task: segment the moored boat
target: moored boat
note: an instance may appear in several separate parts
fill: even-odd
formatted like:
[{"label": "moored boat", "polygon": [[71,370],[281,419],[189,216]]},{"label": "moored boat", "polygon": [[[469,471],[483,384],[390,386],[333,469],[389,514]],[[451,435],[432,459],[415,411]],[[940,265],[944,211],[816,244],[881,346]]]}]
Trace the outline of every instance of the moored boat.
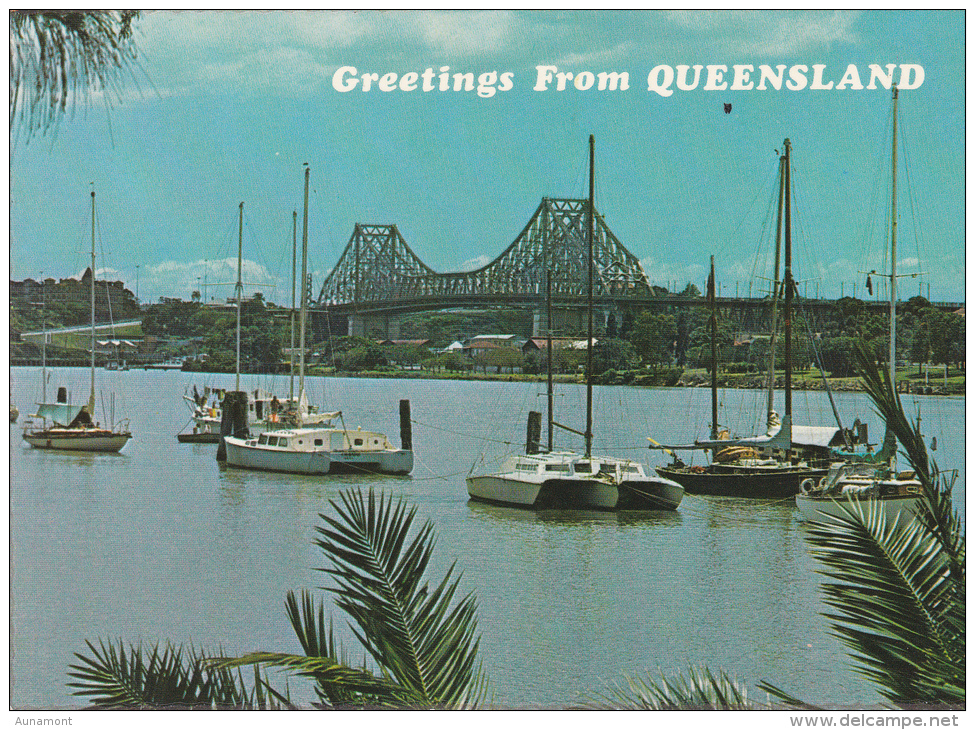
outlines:
[{"label": "moored boat", "polygon": [[[67,390],[59,387],[57,401],[53,403],[39,402],[37,413],[30,418],[42,418],[42,426],[35,429],[33,420],[26,422],[23,438],[32,448],[43,449],[94,452],[119,452],[132,436],[123,422],[106,429],[93,421],[95,408],[95,192],[91,191],[91,283],[90,296],[91,320],[90,347],[91,351],[90,370],[90,392],[87,405],[72,405],[67,402]],[[42,394],[42,401],[46,400],[46,359],[42,351]],[[53,425],[46,425],[49,419]]]},{"label": "moored boat", "polygon": [[[498,471],[468,476],[466,481],[470,499],[528,509],[676,510],[683,498],[684,488],[673,480],[647,473],[639,462],[593,454],[592,377],[594,246],[595,207],[594,202],[594,137],[589,137],[589,198],[584,212],[589,271],[587,281],[588,334],[586,376],[586,430],[582,432],[561,426],[585,437],[585,454],[554,450],[553,437],[553,399],[551,328],[551,314],[548,326],[548,449],[543,453],[539,443],[541,413],[530,413],[525,454],[509,457]],[[550,292],[549,272],[545,270],[546,289]],[[547,297],[550,310],[551,295]]]},{"label": "moored boat", "polygon": [[[222,437],[226,448],[226,464],[240,468],[304,474],[324,474],[346,472],[370,472],[407,475],[413,469],[412,437],[408,401],[400,401],[402,448],[396,449],[384,434],[372,431],[354,430],[330,425],[334,420],[342,418],[342,412],[312,413],[300,404],[307,403],[304,386],[307,297],[302,294],[300,316],[299,407],[287,415],[293,427],[264,433],[256,438],[242,438],[229,435]],[[302,252],[302,282],[307,280],[309,170],[306,165],[304,183],[304,218]]]}]

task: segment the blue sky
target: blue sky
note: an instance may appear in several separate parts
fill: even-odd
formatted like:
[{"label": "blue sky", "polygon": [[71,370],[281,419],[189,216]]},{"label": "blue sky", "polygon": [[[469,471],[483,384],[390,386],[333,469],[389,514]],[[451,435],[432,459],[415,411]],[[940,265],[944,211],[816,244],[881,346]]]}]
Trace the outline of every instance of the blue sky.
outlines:
[{"label": "blue sky", "polygon": [[[964,297],[964,15],[961,11],[616,12],[582,11],[365,11],[351,12],[147,12],[136,26],[141,69],[117,94],[97,98],[61,123],[55,134],[12,145],[10,163],[10,278],[78,275],[87,263],[90,182],[98,194],[100,267],[148,300],[189,294],[207,280],[209,296],[230,297],[235,262],[237,205],[245,202],[244,252],[248,287],[284,304],[290,297],[292,211],[301,207],[303,162],[311,166],[310,261],[316,294],[357,223],[395,223],[419,258],[439,272],[473,269],[495,258],[517,237],[543,196],[584,197],[587,137],[596,136],[597,205],[616,235],[642,262],[651,280],[664,286],[704,285],[708,257],[714,253],[724,294],[758,292],[768,274],[768,213],[781,141],[792,139],[796,198],[796,276],[810,295],[863,294],[864,271],[888,268],[882,232],[889,199],[890,91],[872,89],[710,90],[677,91],[668,97],[647,90],[647,75],[657,66],[725,65],[729,88],[735,65],[770,66],[793,66],[824,64],[823,81],[837,84],[853,64],[867,86],[870,64],[916,64],[924,69],[924,83],[900,94],[900,122],[908,163],[899,180],[899,272],[925,274],[899,283],[901,292],[960,302]],[[343,65],[378,74],[435,71],[511,74],[511,88],[487,98],[470,91],[336,91],[332,76]],[[628,90],[533,90],[540,64],[571,73],[628,72]]]}]

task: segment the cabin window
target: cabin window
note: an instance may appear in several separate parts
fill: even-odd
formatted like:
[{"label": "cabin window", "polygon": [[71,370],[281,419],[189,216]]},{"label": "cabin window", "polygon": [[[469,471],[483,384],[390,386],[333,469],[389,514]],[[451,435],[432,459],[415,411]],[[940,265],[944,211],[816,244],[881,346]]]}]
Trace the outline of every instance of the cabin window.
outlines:
[{"label": "cabin window", "polygon": [[625,467],[625,471],[626,473],[637,474],[641,471],[640,470],[638,466],[630,465]]},{"label": "cabin window", "polygon": [[535,473],[536,469],[536,465],[531,463],[527,463],[519,462],[516,466],[516,471],[523,471]]},{"label": "cabin window", "polygon": [[551,472],[569,472],[569,464],[549,464],[545,466],[545,470]]},{"label": "cabin window", "polygon": [[323,440],[319,438],[315,438],[317,439],[314,439],[314,445],[317,446],[322,446],[323,444]]},{"label": "cabin window", "polygon": [[268,438],[266,434],[261,434],[258,440],[259,445],[260,444],[267,444],[268,442]]},{"label": "cabin window", "polygon": [[373,439],[373,444],[374,446],[378,446],[379,444],[379,440],[377,439]]},{"label": "cabin window", "polygon": [[279,437],[269,437],[267,441],[269,445],[273,446],[277,446],[279,441]]},{"label": "cabin window", "polygon": [[297,444],[301,445],[303,444],[303,440],[302,439],[298,439],[297,442]]},{"label": "cabin window", "polygon": [[354,445],[357,446],[362,446],[363,444],[363,439],[359,438],[358,438],[354,440]]},{"label": "cabin window", "polygon": [[576,463],[575,466],[575,472],[580,473],[592,473],[592,463]]}]

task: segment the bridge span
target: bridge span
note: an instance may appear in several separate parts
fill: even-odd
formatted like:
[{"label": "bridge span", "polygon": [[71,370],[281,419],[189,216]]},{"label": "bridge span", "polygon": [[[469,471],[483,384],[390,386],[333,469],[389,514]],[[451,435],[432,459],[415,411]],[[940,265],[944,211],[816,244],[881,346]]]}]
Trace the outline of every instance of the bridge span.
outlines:
[{"label": "bridge span", "polygon": [[[314,327],[340,334],[398,336],[399,323],[412,313],[442,310],[480,310],[494,308],[522,308],[533,313],[533,335],[546,332],[546,298],[551,297],[553,313],[552,329],[568,332],[582,329],[588,279],[588,200],[545,198],[513,243],[488,265],[469,272],[436,273],[411,250],[396,225],[357,223],[339,261],[326,278],[316,299],[308,286],[305,293],[313,309]],[[594,262],[593,297],[598,321],[644,310],[673,311],[683,307],[706,307],[705,299],[668,293],[652,285],[637,257],[627,250],[594,209]],[[767,332],[770,298],[720,297],[716,304],[743,329]],[[797,304],[813,325],[832,308],[835,300],[797,299]],[[864,301],[864,306],[879,313],[889,308],[886,302]],[[963,304],[945,303],[941,307],[957,309]]]}]

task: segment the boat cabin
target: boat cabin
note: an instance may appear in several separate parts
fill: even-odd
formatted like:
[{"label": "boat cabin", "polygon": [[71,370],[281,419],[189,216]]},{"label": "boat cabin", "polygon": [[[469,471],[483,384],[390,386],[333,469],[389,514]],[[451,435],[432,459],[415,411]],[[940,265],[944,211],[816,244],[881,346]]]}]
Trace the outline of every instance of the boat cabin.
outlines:
[{"label": "boat cabin", "polygon": [[269,448],[277,448],[290,451],[381,451],[393,448],[384,434],[359,430],[351,431],[340,429],[306,429],[302,430],[286,430],[266,432],[261,434],[249,444]]}]

